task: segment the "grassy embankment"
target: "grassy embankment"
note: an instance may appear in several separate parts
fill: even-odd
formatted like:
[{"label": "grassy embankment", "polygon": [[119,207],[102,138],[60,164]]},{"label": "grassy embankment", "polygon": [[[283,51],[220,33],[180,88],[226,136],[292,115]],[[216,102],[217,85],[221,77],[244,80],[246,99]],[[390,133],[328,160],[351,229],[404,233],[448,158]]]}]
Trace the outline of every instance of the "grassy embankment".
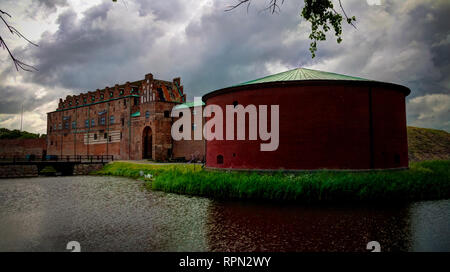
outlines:
[{"label": "grassy embankment", "polygon": [[203,170],[198,166],[182,164],[176,165],[152,165],[117,162],[109,164],[95,174],[123,176],[134,178],[140,178],[140,171],[154,176],[146,183],[146,187],[150,189],[182,194],[204,196],[222,199],[251,199],[306,202],[340,202],[363,201],[406,201],[450,198],[450,160],[445,161],[428,161],[411,163],[409,170],[397,171],[355,172],[344,172],[322,171],[307,173],[289,174],[280,172],[269,174],[237,172],[212,172]]},{"label": "grassy embankment", "polygon": [[415,162],[415,161],[432,160],[450,160],[450,133],[442,130],[429,129],[423,128],[412,127],[408,127],[407,130],[408,140],[409,160]]}]

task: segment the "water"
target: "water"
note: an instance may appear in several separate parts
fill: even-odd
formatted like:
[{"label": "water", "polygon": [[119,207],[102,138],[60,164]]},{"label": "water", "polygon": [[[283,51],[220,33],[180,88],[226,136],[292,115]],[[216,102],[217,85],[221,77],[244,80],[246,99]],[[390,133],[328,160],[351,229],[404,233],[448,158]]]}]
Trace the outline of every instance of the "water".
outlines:
[{"label": "water", "polygon": [[45,177],[21,179],[0,179],[0,251],[66,251],[66,243],[74,240],[80,242],[82,251],[366,251],[366,243],[373,240],[380,242],[382,251],[450,251],[450,200],[419,202],[407,205],[389,206],[313,206],[247,202],[216,201],[205,198],[184,196],[159,192],[150,192],[142,188],[142,182],[125,178],[111,177],[77,176],[73,177]]}]

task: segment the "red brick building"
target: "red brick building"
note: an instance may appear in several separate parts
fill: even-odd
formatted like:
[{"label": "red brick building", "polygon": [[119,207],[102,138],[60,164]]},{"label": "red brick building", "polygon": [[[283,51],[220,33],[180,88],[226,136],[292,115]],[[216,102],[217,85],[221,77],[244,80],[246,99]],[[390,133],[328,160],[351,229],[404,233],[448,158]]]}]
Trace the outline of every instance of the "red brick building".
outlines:
[{"label": "red brick building", "polygon": [[[224,169],[258,169],[267,170],[290,169],[295,170],[324,169],[384,169],[408,167],[408,153],[406,123],[405,98],[410,92],[407,87],[390,83],[374,81],[331,73],[299,68],[247,82],[212,92],[202,97],[207,106],[212,104],[220,106],[224,112],[227,105],[257,105],[279,105],[279,145],[276,150],[268,152],[260,151],[262,140],[212,140],[206,142],[206,167]],[[248,134],[248,117],[246,117],[246,133]],[[227,130],[224,124],[223,131]]]},{"label": "red brick building", "polygon": [[204,141],[198,141],[194,143],[184,142],[174,143],[171,136],[171,126],[174,121],[170,114],[173,107],[186,101],[186,96],[180,83],[180,78],[175,78],[171,81],[154,79],[152,74],[146,74],[145,79],[111,87],[67,97],[60,99],[57,110],[47,114],[47,154],[52,155],[113,155],[115,159],[135,160],[144,159],[165,160],[183,157],[190,160],[195,153],[197,159],[204,160]]}]

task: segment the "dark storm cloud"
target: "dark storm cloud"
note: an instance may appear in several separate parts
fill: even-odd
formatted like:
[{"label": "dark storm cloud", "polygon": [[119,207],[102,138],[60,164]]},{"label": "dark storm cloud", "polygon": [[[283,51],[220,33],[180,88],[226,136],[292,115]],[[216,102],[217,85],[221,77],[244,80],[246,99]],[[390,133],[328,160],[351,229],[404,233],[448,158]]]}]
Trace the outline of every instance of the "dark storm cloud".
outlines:
[{"label": "dark storm cloud", "polygon": [[35,62],[38,72],[33,73],[29,76],[33,82],[48,86],[60,86],[72,89],[87,90],[102,88],[108,83],[115,84],[119,74],[124,75],[118,79],[131,80],[145,73],[128,73],[124,68],[137,62],[143,51],[151,49],[152,41],[146,37],[161,34],[150,25],[144,29],[136,28],[132,26],[124,27],[120,26],[128,20],[123,18],[107,18],[113,6],[109,2],[90,9],[84,13],[83,19],[78,19],[76,13],[70,9],[59,16],[57,20],[59,27],[55,33],[44,33],[39,44],[39,48],[34,48],[30,51],[30,58]]},{"label": "dark storm cloud", "polygon": [[30,90],[27,88],[8,85],[3,85],[5,86],[0,86],[0,93],[2,94],[2,98],[0,101],[0,108],[2,114],[11,114],[20,113],[23,104],[24,111],[32,111],[34,110],[43,104],[48,102],[48,100],[53,98],[55,94],[47,94],[36,96],[39,93],[30,93]]},{"label": "dark storm cloud", "polygon": [[[30,17],[36,18],[38,14],[43,15],[41,16],[46,16],[57,11],[57,7],[64,7],[68,6],[68,1],[66,0],[32,0],[31,3],[31,7],[27,12]],[[36,12],[38,10],[41,12]]]},{"label": "dark storm cloud", "polygon": [[[202,8],[201,1],[129,1],[127,9],[120,3],[105,2],[89,9],[81,17],[70,6],[57,18],[58,28],[55,32],[44,33],[38,43],[40,48],[16,48],[15,52],[31,62],[38,68],[38,72],[24,75],[24,82],[41,86],[47,90],[46,96],[49,100],[64,97],[68,93],[92,90],[142,78],[147,73],[153,73],[156,78],[169,79],[180,75],[189,98],[200,96],[210,91],[267,75],[277,70],[290,69],[301,66],[403,84],[413,90],[407,100],[417,98],[412,104],[408,120],[413,123],[418,120],[431,120],[435,128],[448,128],[448,117],[442,113],[442,101],[450,92],[450,19],[450,1],[383,1],[381,6],[369,6],[366,1],[348,0],[344,2],[347,13],[357,17],[357,30],[344,25],[344,42],[338,45],[333,34],[329,33],[326,42],[319,42],[316,59],[312,59],[309,50],[310,23],[301,21],[300,13],[304,1],[286,1],[277,15],[262,11],[268,1],[253,1],[248,13],[244,7],[228,12],[223,12],[230,3],[225,1],[211,1]],[[40,6],[51,9],[64,5],[65,1],[40,1]],[[444,95],[424,98],[419,97],[434,94]],[[12,76],[3,70],[1,77]],[[67,90],[63,94],[55,89]]]},{"label": "dark storm cloud", "polygon": [[448,83],[450,71],[449,62],[450,43],[436,45],[450,35],[450,21],[448,17],[450,13],[450,1],[438,1],[416,4],[417,1],[386,1],[383,5],[368,7],[364,1],[353,1],[348,5],[352,13],[358,17],[357,24],[359,30],[354,30],[348,27],[344,27],[344,43],[340,46],[330,43],[319,44],[318,60],[331,65],[336,70],[377,80],[387,81],[402,84],[411,88],[412,92],[408,99],[431,93],[446,93],[450,91]]},{"label": "dark storm cloud", "polygon": [[180,20],[186,19],[185,16],[188,11],[183,4],[185,1],[180,0],[166,1],[161,1],[143,0],[137,2],[139,16],[146,16],[153,13],[157,20],[167,21]]},{"label": "dark storm cloud", "polygon": [[286,30],[295,30],[300,21],[299,12],[300,6],[293,1],[289,1],[284,5],[280,14],[272,15],[266,12],[260,12],[264,6],[254,6],[248,14],[245,8],[224,12],[226,5],[222,2],[215,2],[213,12],[203,15],[200,19],[189,24],[186,28],[187,41],[177,47],[191,46],[192,50],[201,50],[196,55],[198,64],[187,72],[189,77],[184,77],[187,85],[192,87],[193,94],[200,95],[212,90],[251,79],[257,76],[264,76],[267,72],[265,66],[266,62],[279,61],[292,68],[297,67],[301,61],[306,62],[309,56],[303,53],[299,48],[307,50],[309,42],[300,42],[296,44],[288,45],[283,44]]}]

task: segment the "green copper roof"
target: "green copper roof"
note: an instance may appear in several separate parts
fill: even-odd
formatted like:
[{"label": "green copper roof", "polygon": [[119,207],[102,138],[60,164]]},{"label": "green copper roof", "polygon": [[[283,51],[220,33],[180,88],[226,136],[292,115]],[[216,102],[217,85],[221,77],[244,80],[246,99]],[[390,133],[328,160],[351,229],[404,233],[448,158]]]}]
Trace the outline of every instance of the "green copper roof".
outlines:
[{"label": "green copper roof", "polygon": [[369,80],[357,77],[348,76],[334,73],[313,70],[304,68],[298,68],[272,75],[257,79],[248,81],[234,86],[248,85],[253,84],[273,82],[287,81],[308,80],[346,80],[365,81]]},{"label": "green copper roof", "polygon": [[140,115],[140,111],[138,111],[132,114],[130,115],[133,117],[139,117]]}]

